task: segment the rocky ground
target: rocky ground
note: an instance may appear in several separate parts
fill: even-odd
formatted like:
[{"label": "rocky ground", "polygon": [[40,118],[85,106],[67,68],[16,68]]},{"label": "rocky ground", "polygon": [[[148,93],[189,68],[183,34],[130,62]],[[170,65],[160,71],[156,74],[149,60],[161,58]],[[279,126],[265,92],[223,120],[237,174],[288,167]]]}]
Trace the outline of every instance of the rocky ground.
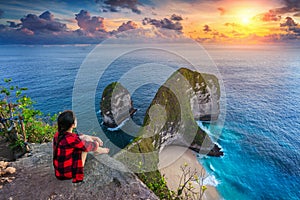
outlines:
[{"label": "rocky ground", "polygon": [[112,158],[107,155],[95,155],[89,154],[87,160],[85,168],[85,179],[84,183],[74,184],[70,180],[60,181],[55,178],[52,163],[52,147],[50,143],[39,145],[32,145],[33,149],[32,156],[28,157],[24,157],[14,162],[8,163],[11,167],[10,172],[16,171],[10,181],[6,181],[0,191],[0,195],[1,199],[70,199],[99,199],[103,200],[108,199],[128,199],[132,200],[137,199],[158,199],[133,173],[128,171],[126,167],[121,163]]},{"label": "rocky ground", "polygon": [[17,170],[13,167],[9,166],[10,164],[9,162],[1,161],[0,162],[0,189],[2,189],[4,184],[9,183],[10,183],[15,179],[14,175],[16,171]]}]

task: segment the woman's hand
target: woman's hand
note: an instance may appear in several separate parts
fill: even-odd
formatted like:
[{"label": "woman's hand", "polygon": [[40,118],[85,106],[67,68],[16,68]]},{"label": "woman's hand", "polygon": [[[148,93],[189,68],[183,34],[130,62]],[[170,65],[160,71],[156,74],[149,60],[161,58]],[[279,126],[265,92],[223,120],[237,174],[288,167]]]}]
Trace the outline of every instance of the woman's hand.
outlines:
[{"label": "woman's hand", "polygon": [[81,135],[78,137],[82,140],[89,141],[94,141],[98,143],[100,145],[98,146],[103,146],[103,142],[99,137],[87,135],[81,134],[83,135]]},{"label": "woman's hand", "polygon": [[98,148],[95,152],[95,153],[100,154],[105,154],[109,153],[109,149],[108,148],[98,147]]},{"label": "woman's hand", "polygon": [[93,139],[91,140],[98,142],[99,146],[103,146],[103,142],[99,137],[91,136],[89,136]]}]

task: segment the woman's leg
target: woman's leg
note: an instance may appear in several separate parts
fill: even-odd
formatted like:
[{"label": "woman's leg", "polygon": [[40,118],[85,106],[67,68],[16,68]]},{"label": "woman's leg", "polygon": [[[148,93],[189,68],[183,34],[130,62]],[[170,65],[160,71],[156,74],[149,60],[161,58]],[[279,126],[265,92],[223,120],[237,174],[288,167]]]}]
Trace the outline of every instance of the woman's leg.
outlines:
[{"label": "woman's leg", "polygon": [[[83,135],[79,136],[81,140],[90,141],[94,141],[89,137],[91,136],[86,135]],[[86,159],[87,156],[87,152],[82,152],[82,164],[84,167]]]},{"label": "woman's leg", "polygon": [[82,152],[82,166],[86,165],[85,164],[86,159],[87,155],[87,152]]}]

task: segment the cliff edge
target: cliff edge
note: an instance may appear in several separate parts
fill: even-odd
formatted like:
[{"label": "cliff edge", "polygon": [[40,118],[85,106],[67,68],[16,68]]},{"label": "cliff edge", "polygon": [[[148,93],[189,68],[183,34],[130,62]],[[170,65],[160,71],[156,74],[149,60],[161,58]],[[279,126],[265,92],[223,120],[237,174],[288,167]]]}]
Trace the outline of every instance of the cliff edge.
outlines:
[{"label": "cliff edge", "polygon": [[126,172],[126,167],[121,163],[106,155],[100,155],[94,156],[91,154],[88,155],[85,169],[85,179],[84,183],[73,184],[70,180],[61,181],[56,179],[54,175],[54,171],[52,163],[52,143],[47,143],[39,145],[33,145],[32,157],[25,157],[20,159],[15,162],[11,163],[11,166],[16,168],[15,179],[10,183],[6,183],[0,191],[1,199],[86,199],[101,199],[105,200],[116,199],[158,199],[132,172]]}]

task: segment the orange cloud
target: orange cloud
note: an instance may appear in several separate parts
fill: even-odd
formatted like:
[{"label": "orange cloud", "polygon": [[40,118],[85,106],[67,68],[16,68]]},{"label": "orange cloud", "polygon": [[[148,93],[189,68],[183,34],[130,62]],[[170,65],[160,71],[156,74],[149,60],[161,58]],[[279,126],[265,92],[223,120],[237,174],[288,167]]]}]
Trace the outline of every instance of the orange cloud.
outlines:
[{"label": "orange cloud", "polygon": [[219,7],[218,9],[220,12],[220,14],[221,16],[225,14],[226,12],[226,11],[223,7]]}]

